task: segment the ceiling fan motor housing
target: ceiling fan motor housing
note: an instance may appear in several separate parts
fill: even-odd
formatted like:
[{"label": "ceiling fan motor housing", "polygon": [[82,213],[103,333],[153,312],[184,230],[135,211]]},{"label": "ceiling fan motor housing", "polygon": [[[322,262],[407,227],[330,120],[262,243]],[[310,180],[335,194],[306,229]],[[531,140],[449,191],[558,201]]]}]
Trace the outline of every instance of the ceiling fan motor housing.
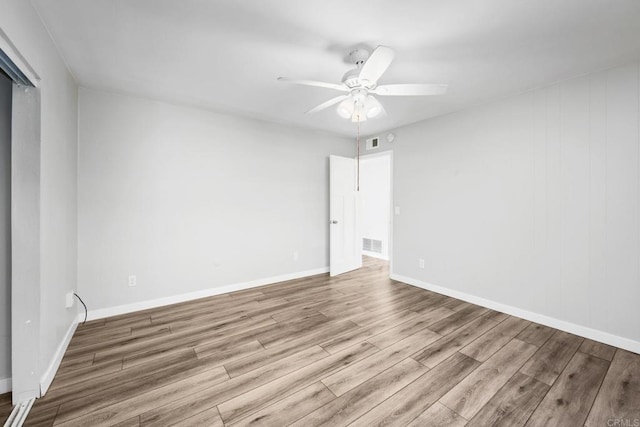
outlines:
[{"label": "ceiling fan motor housing", "polygon": [[359,77],[361,69],[363,65],[369,56],[369,52],[363,49],[358,49],[351,51],[349,55],[352,61],[357,67],[351,70],[347,71],[344,75],[342,79],[343,84],[350,88],[355,88],[361,86],[365,86]]},{"label": "ceiling fan motor housing", "polygon": [[353,69],[346,72],[342,79],[343,84],[350,88],[354,88],[360,86],[360,81],[359,76],[360,70],[361,69],[357,68]]}]

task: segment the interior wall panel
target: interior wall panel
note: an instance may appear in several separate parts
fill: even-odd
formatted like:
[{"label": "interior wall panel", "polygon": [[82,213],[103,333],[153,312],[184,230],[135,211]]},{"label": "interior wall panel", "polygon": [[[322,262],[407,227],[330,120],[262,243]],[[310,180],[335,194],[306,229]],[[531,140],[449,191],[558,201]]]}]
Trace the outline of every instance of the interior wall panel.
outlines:
[{"label": "interior wall panel", "polygon": [[[639,65],[635,63],[570,80],[508,99],[397,129],[394,164],[394,205],[401,207],[402,214],[394,218],[394,274],[488,300],[640,343],[640,260]],[[418,268],[418,258],[425,258],[425,269]]]}]

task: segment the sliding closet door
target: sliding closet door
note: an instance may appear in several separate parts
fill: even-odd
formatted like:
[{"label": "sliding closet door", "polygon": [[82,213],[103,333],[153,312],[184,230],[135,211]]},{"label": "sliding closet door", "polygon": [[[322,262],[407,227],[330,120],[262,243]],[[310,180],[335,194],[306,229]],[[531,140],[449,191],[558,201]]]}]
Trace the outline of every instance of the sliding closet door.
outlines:
[{"label": "sliding closet door", "polygon": [[40,326],[40,94],[38,88],[13,85],[12,120],[12,351],[13,403],[19,403],[40,395],[39,374],[41,370],[38,365]]},{"label": "sliding closet door", "polygon": [[12,81],[0,72],[0,394],[10,391],[11,385],[11,259],[11,119]]}]

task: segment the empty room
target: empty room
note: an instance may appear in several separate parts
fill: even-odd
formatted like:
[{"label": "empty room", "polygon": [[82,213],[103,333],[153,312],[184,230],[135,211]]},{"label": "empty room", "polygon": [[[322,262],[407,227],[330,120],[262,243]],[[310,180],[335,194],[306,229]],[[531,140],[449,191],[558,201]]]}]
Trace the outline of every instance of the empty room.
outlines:
[{"label": "empty room", "polygon": [[3,0],[0,4],[0,421],[5,427],[30,426],[512,426],[640,427],[640,0],[443,0],[354,1],[321,0]]}]

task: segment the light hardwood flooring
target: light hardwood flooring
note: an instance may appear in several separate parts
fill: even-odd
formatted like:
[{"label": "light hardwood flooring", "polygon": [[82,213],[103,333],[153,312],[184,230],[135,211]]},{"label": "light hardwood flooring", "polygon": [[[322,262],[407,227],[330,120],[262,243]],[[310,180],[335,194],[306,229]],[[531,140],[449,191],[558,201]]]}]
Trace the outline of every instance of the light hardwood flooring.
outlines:
[{"label": "light hardwood flooring", "polygon": [[[583,426],[632,425],[640,417],[640,356],[586,339],[388,279],[387,263],[367,258],[362,269],[334,278],[321,275],[91,322],[77,329],[48,394],[36,402],[25,424],[31,426],[171,426],[324,425],[471,426],[507,425]],[[615,419],[632,424],[610,424]]]}]

